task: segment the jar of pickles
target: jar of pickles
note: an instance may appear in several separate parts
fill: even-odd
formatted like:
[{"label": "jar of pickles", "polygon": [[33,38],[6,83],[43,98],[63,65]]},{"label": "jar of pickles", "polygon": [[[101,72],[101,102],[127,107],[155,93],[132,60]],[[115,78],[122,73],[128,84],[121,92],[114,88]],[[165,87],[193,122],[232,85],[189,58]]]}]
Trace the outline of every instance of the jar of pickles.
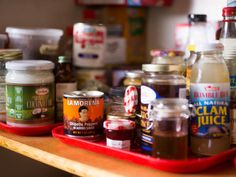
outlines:
[{"label": "jar of pickles", "polygon": [[163,98],[186,98],[186,88],[185,77],[181,74],[183,74],[183,64],[143,64],[142,67],[144,74],[142,78],[141,93],[141,125],[142,129],[141,142],[141,150],[146,154],[151,154],[152,150],[152,144],[153,140],[152,135],[152,129],[147,112],[148,108],[148,104],[152,101],[156,99]]}]

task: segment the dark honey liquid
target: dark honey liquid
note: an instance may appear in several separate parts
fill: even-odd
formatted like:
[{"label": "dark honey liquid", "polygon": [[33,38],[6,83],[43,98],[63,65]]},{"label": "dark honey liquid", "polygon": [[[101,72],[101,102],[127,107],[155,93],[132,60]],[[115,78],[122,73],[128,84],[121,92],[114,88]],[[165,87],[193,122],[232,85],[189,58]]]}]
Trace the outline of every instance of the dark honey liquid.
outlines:
[{"label": "dark honey liquid", "polygon": [[187,134],[181,133],[177,134],[171,133],[157,133],[159,134],[154,134],[153,137],[154,142],[153,143],[153,151],[152,155],[155,157],[163,158],[168,159],[177,159],[175,160],[185,159],[187,158],[188,150],[188,139]]}]

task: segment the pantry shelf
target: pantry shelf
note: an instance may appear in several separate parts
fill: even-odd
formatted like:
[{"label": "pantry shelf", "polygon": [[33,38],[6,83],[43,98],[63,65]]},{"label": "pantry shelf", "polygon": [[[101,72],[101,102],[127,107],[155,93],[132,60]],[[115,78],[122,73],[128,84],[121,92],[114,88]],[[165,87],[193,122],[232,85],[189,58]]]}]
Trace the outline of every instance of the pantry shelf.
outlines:
[{"label": "pantry shelf", "polygon": [[[0,145],[5,148],[35,160],[60,169],[62,170],[76,175],[90,177],[103,177],[107,176],[112,177],[131,177],[142,176],[155,177],[159,176],[166,177],[182,177],[182,174],[177,174],[160,171],[147,167],[135,164],[125,161],[113,158],[100,154],[64,144],[57,139],[50,136],[31,137],[21,136],[16,135],[0,131]],[[223,165],[216,166],[216,167],[208,170],[201,173],[195,174],[188,174],[189,177],[193,177],[197,176],[201,177],[212,177],[210,176],[221,177],[226,176],[230,177],[236,176],[236,169],[234,166],[233,161],[229,161]]]}]

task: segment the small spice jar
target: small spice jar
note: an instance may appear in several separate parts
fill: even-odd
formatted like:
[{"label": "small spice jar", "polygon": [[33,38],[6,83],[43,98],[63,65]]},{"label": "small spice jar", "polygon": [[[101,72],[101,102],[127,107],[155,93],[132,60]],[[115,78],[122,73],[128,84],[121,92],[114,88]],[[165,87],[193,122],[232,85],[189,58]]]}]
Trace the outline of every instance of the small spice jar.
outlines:
[{"label": "small spice jar", "polygon": [[42,125],[46,125],[54,123],[55,92],[54,87],[54,76],[52,71],[54,67],[54,63],[50,61],[44,60],[18,60],[14,61],[10,61],[6,63],[6,67],[8,71],[5,79],[6,83],[6,111],[7,115],[6,122],[8,125],[20,127],[37,126]]},{"label": "small spice jar", "polygon": [[106,139],[106,145],[113,148],[116,148],[124,150],[130,150],[132,141],[133,133],[135,127],[135,123],[133,121],[129,120],[122,119],[119,119],[115,120],[106,120],[103,125],[104,129],[105,127]]}]

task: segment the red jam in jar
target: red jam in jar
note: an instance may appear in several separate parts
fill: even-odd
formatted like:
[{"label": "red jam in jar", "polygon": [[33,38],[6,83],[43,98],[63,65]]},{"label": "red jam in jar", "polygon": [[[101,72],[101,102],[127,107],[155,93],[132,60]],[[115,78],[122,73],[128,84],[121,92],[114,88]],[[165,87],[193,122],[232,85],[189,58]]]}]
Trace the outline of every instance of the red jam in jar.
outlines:
[{"label": "red jam in jar", "polygon": [[106,145],[113,148],[116,148],[124,150],[130,150],[132,137],[133,135],[133,131],[135,127],[135,123],[134,122],[130,120],[121,119],[118,119],[114,120],[106,120],[103,125],[104,125],[106,136]]}]

